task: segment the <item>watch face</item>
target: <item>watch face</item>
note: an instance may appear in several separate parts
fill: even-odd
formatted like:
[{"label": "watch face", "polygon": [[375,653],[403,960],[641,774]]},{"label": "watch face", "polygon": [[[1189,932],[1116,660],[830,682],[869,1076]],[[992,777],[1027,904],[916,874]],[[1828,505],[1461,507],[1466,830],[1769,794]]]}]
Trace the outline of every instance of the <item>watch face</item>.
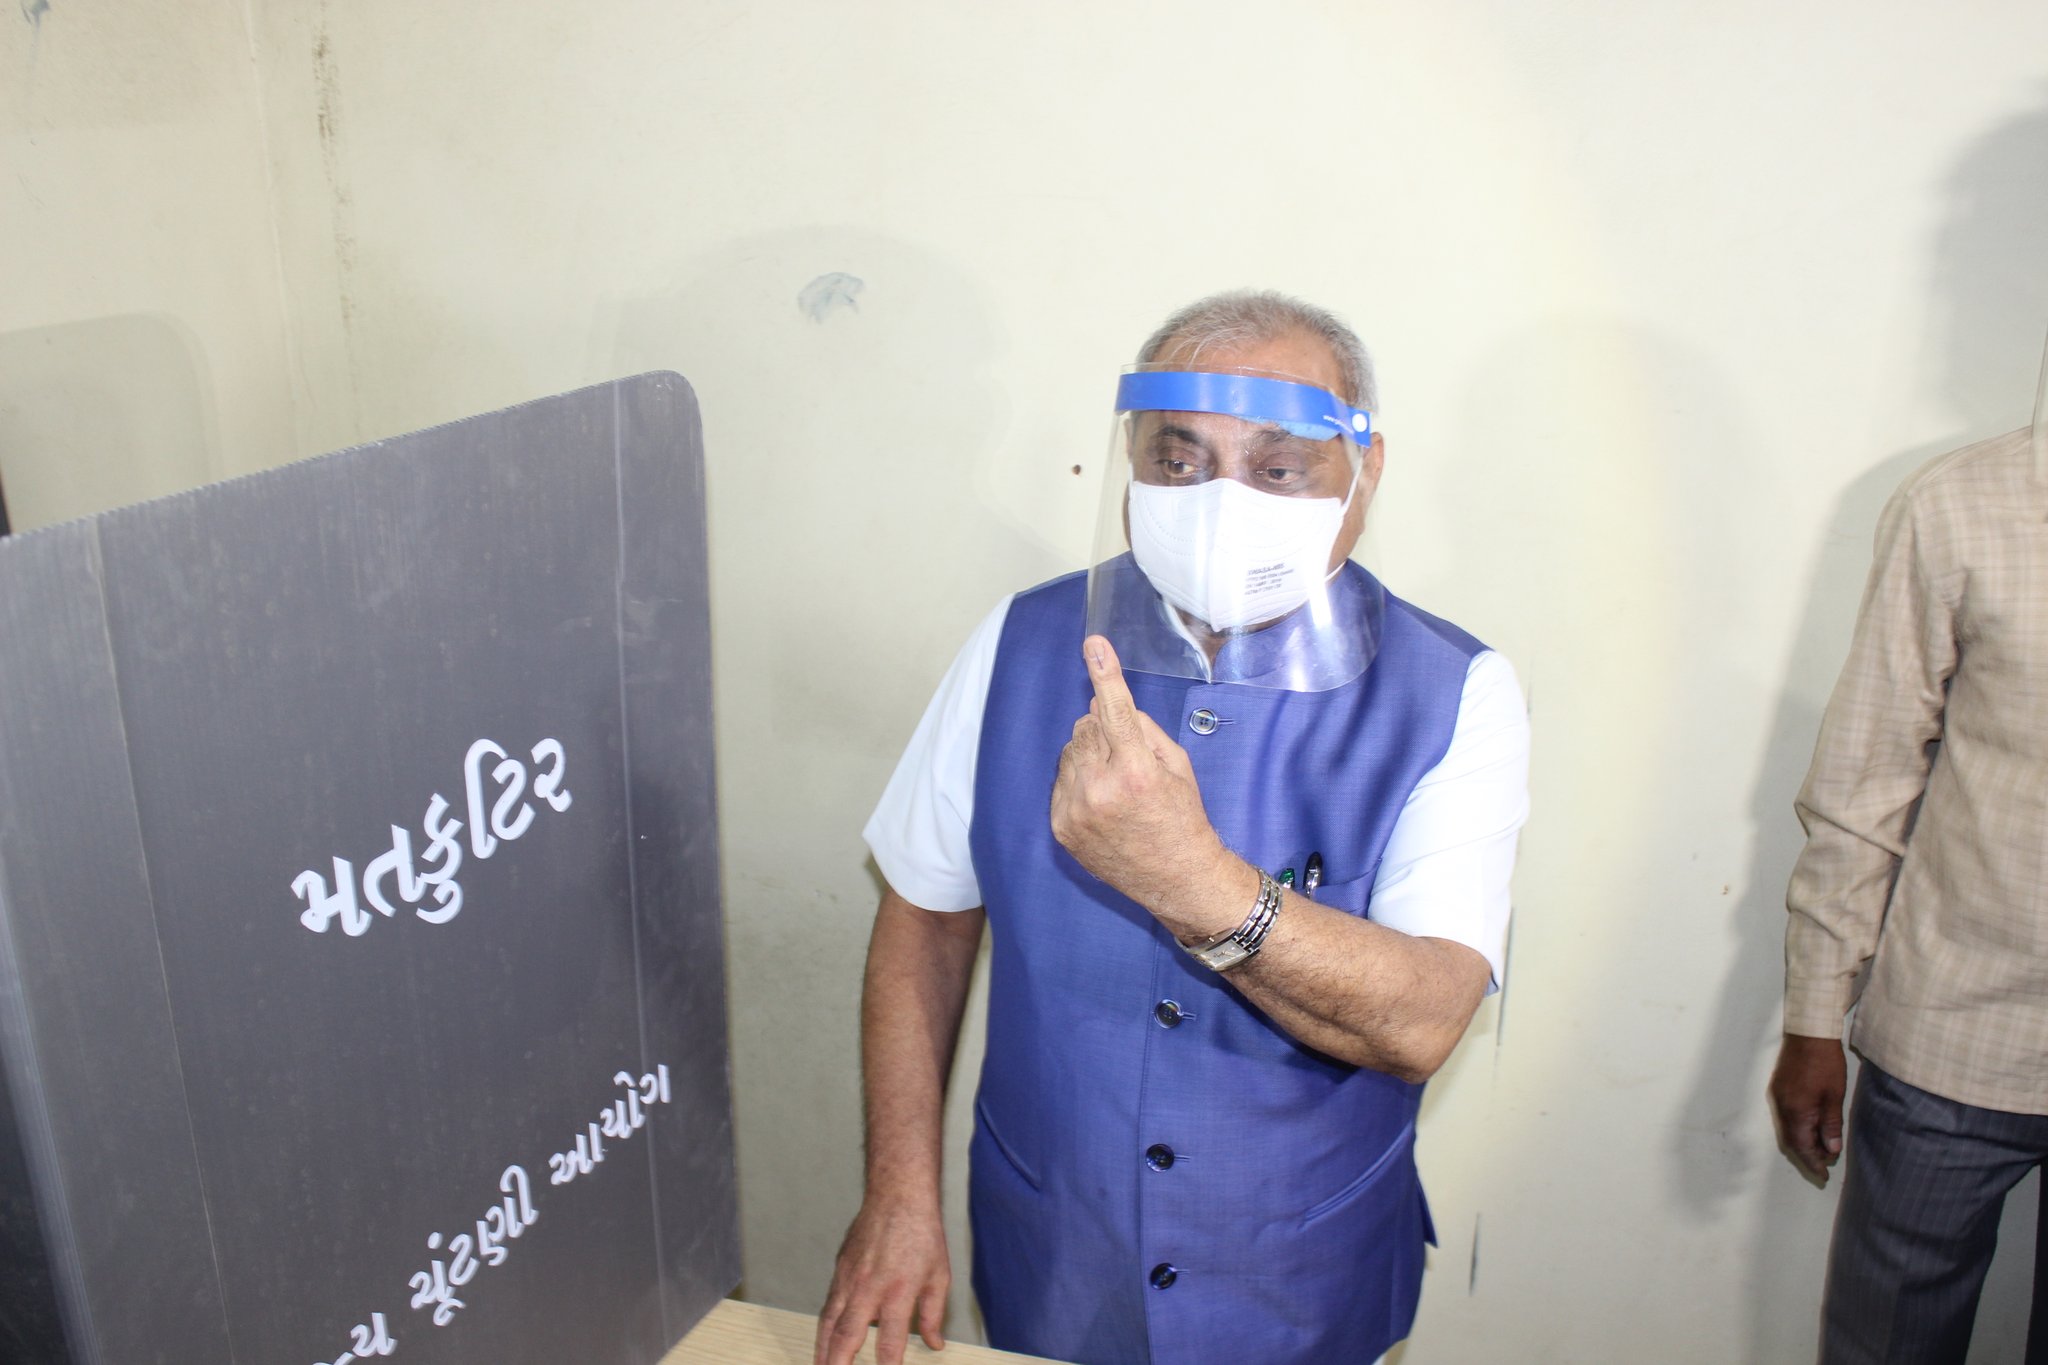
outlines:
[{"label": "watch face", "polygon": [[1220,973],[1230,970],[1252,955],[1253,949],[1247,948],[1234,932],[1221,943],[1212,948],[1200,951],[1195,954],[1200,961],[1211,970]]},{"label": "watch face", "polygon": [[1267,933],[1276,919],[1284,899],[1281,881],[1261,870],[1258,898],[1242,924],[1235,929],[1220,933],[1201,943],[1182,946],[1212,971],[1224,973],[1258,952]]}]

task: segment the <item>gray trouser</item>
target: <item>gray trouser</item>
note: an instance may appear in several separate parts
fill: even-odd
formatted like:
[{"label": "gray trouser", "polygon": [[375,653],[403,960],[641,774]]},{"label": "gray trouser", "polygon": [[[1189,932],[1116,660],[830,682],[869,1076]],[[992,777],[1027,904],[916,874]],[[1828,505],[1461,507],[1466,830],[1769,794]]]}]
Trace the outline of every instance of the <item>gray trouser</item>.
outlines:
[{"label": "gray trouser", "polygon": [[[2048,1115],[2013,1114],[1950,1101],[1908,1085],[1867,1062],[1861,1068],[1850,1115],[1845,1179],[1835,1223],[1825,1294],[1821,1365],[1863,1365],[1867,1362],[1962,1364],[1967,1354],[1980,1292],[1994,1252],[2005,1195],[2048,1156]],[[2048,1193],[2044,1195],[2026,1365],[2048,1365]]]}]

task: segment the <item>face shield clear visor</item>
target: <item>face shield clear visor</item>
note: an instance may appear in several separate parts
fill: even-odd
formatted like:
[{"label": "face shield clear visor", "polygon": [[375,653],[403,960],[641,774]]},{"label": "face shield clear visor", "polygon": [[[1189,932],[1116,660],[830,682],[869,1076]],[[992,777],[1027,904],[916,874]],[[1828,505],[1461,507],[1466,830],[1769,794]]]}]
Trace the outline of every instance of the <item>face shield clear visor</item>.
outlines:
[{"label": "face shield clear visor", "polygon": [[1265,373],[1140,367],[1123,374],[1088,584],[1087,631],[1110,638],[1126,671],[1317,692],[1345,684],[1363,673],[1376,650],[1383,601],[1361,574],[1341,572],[1365,510],[1360,478],[1372,417],[1312,383]]}]

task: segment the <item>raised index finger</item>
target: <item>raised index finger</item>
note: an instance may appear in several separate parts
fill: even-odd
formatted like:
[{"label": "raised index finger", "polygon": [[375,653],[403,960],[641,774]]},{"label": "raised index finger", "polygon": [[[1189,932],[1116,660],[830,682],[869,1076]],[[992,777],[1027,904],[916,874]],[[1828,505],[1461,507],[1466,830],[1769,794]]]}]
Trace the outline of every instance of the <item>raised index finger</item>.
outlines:
[{"label": "raised index finger", "polygon": [[1121,670],[1120,662],[1110,642],[1102,635],[1091,635],[1084,640],[1084,655],[1094,688],[1097,720],[1109,742],[1111,750],[1142,743],[1136,705]]}]

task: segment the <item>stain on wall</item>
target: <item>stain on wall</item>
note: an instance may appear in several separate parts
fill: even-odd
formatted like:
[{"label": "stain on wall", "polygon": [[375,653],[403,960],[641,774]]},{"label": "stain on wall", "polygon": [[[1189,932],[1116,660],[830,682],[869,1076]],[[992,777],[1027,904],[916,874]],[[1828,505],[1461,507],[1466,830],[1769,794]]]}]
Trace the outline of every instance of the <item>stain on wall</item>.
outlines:
[{"label": "stain on wall", "polygon": [[322,3],[315,19],[311,54],[317,131],[322,167],[329,194],[330,219],[334,245],[338,290],[338,304],[349,368],[351,393],[361,391],[354,344],[355,301],[354,280],[358,248],[353,222],[353,195],[343,168],[343,145],[340,113],[341,79],[330,33],[328,6]]},{"label": "stain on wall", "polygon": [[858,312],[857,298],[866,285],[862,278],[843,272],[830,272],[816,277],[799,292],[797,301],[800,311],[813,322],[821,323],[834,313],[841,310]]}]

